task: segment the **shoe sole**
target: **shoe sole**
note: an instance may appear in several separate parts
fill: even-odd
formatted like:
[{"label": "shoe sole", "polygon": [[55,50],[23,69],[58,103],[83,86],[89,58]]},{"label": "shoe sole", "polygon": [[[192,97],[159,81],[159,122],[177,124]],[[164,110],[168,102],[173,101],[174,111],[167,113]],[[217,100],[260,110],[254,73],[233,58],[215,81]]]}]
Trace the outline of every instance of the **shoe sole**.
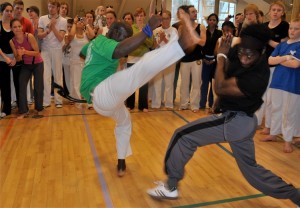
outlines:
[{"label": "shoe sole", "polygon": [[125,175],[126,171],[118,171],[118,175],[119,177],[123,177]]},{"label": "shoe sole", "polygon": [[156,200],[165,200],[163,199],[171,200],[175,200],[179,198],[177,197],[168,197],[158,196],[154,196],[150,194],[148,194],[149,196]]}]

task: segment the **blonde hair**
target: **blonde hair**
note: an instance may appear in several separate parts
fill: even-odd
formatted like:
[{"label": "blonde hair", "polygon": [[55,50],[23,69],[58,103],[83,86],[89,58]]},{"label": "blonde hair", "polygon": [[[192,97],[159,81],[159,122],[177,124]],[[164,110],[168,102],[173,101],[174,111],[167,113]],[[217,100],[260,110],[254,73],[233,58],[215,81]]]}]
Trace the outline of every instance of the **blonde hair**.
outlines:
[{"label": "blonde hair", "polygon": [[144,14],[145,17],[146,15],[146,13],[144,9],[142,8],[137,8],[134,14],[135,17],[142,13]]},{"label": "blonde hair", "polygon": [[244,9],[244,16],[246,12],[249,11],[253,11],[254,12],[256,16],[256,20],[258,21],[259,17],[259,10],[257,6],[258,5],[252,4],[248,4]]},{"label": "blonde hair", "polygon": [[299,23],[300,22],[300,18],[296,17],[297,18],[292,19],[291,22],[298,22]]},{"label": "blonde hair", "polygon": [[281,7],[282,7],[284,14],[285,12],[285,6],[283,2],[279,0],[275,1],[274,2],[270,4],[269,11],[271,10],[272,6],[277,5]]}]

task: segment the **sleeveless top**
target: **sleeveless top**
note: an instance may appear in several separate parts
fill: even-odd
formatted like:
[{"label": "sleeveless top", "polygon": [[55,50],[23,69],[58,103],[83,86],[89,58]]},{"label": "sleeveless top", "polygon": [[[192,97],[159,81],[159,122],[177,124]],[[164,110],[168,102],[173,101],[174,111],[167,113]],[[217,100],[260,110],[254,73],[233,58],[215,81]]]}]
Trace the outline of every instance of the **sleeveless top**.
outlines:
[{"label": "sleeveless top", "polygon": [[[204,58],[203,57],[202,51],[203,47],[199,45],[197,45],[192,53],[188,54],[185,55],[181,60],[181,62],[191,62],[196,61]],[[199,23],[195,29],[195,30],[200,36],[200,25]]]},{"label": "sleeveless top", "polygon": [[[23,47],[25,49],[29,51],[34,51],[30,43],[29,42],[28,37],[28,33],[25,33],[25,36],[22,43],[20,43],[16,40],[15,36],[12,40],[14,44],[16,49],[19,48]],[[22,59],[24,62],[24,64],[36,64],[41,63],[43,62],[42,58],[40,54],[37,56],[31,56],[23,54]]]},{"label": "sleeveless top", "polygon": [[[14,36],[13,32],[11,31],[13,30],[7,31],[5,30],[3,26],[2,21],[0,21],[0,47],[3,53],[8,54],[13,54],[13,52],[10,46],[9,42]],[[0,59],[2,57],[1,55]]]},{"label": "sleeveless top", "polygon": [[70,61],[75,62],[73,61],[79,62],[83,62],[83,60],[81,60],[79,55],[81,50],[85,44],[86,45],[89,41],[89,40],[86,35],[85,32],[83,38],[78,38],[76,34],[73,40],[72,40],[70,44],[71,48],[70,57]]}]

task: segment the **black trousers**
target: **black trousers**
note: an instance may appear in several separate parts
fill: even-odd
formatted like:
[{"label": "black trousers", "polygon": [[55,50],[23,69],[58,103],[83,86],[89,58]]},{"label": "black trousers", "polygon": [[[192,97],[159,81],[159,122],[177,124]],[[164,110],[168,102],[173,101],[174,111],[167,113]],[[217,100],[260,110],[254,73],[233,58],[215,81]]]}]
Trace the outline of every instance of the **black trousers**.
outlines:
[{"label": "black trousers", "polygon": [[[139,110],[148,109],[148,83],[146,83],[146,84],[139,88],[138,108]],[[132,95],[127,98],[125,102],[127,108],[134,109],[135,105],[135,93],[132,94]],[[127,66],[128,67],[129,67],[135,64],[132,64],[128,63]]]},{"label": "black trousers", "polygon": [[11,67],[6,64],[6,62],[0,61],[0,86],[1,98],[3,103],[2,110],[6,115],[10,115],[11,113],[11,92],[10,77],[10,73]]},{"label": "black trousers", "polygon": [[22,68],[19,78],[19,113],[25,113],[29,110],[27,102],[27,86],[30,79],[33,73],[34,79],[34,92],[35,108],[38,112],[43,110],[43,99],[44,83],[43,74],[44,70],[43,63],[39,63],[37,64],[25,64]]},{"label": "black trousers", "polygon": [[[13,80],[15,89],[16,99],[17,105],[19,108],[19,87],[20,89],[19,84],[19,78],[21,70],[22,70],[23,62],[17,62],[15,66],[12,68],[13,76]],[[27,90],[27,85],[26,88]]]}]

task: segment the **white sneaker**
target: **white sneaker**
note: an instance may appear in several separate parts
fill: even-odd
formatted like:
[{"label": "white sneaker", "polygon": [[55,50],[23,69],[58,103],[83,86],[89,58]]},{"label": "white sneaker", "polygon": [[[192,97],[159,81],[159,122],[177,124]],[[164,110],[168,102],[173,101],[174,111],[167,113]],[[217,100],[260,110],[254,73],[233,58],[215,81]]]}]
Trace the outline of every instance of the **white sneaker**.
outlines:
[{"label": "white sneaker", "polygon": [[148,189],[147,192],[151,197],[158,199],[177,199],[178,197],[178,192],[176,188],[174,188],[171,190],[168,189],[162,181],[153,182],[158,186],[152,189]]},{"label": "white sneaker", "polygon": [[0,118],[2,118],[6,117],[6,113],[2,112],[0,114]]}]

